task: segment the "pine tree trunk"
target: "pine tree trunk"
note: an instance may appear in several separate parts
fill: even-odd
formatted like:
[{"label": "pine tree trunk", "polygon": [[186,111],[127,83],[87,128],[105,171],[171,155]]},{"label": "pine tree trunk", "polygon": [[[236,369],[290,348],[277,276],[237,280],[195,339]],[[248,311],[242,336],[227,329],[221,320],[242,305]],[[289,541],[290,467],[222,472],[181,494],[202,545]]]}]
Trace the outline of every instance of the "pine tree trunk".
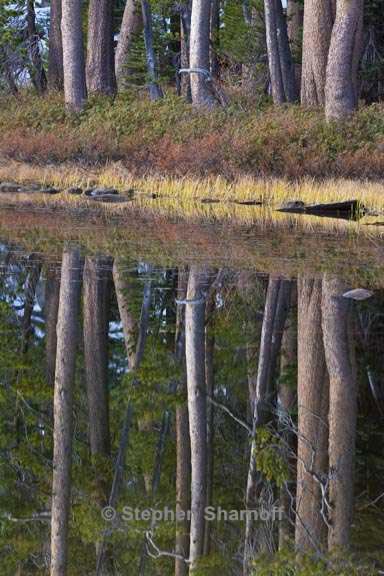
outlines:
[{"label": "pine tree trunk", "polygon": [[288,36],[287,23],[285,15],[283,11],[281,0],[275,0],[276,4],[276,15],[277,37],[280,64],[285,100],[287,102],[295,102],[298,97],[298,92],[296,83],[295,68],[293,60]]},{"label": "pine tree trunk", "polygon": [[78,249],[65,249],[63,255],[57,330],[57,348],[54,399],[54,433],[52,499],[51,524],[51,565],[50,572],[51,576],[66,576],[68,556],[68,537],[71,496],[72,431],[73,427],[72,417],[73,389],[74,384],[79,310],[80,305],[81,267],[80,253]]},{"label": "pine tree trunk", "polygon": [[330,379],[329,440],[329,462],[330,478],[329,497],[331,506],[330,517],[330,526],[328,536],[328,546],[331,551],[349,546],[353,511],[353,481],[357,410],[357,381],[352,330],[351,301],[341,296],[347,289],[343,281],[325,276],[323,280],[322,323],[324,338],[325,357]]},{"label": "pine tree trunk", "polygon": [[58,90],[62,90],[64,85],[63,53],[61,27],[62,9],[62,0],[51,0],[50,7],[50,19],[49,40],[48,63],[48,84],[50,89]]},{"label": "pine tree trunk", "polygon": [[122,85],[125,78],[128,74],[126,67],[131,48],[136,37],[142,32],[143,24],[141,5],[140,0],[127,0],[124,11],[123,18],[121,25],[119,37],[115,55],[115,72],[118,85]]},{"label": "pine tree trunk", "polygon": [[334,10],[332,0],[304,0],[304,7],[303,38],[303,50],[301,94],[301,104],[308,106],[324,106],[325,102],[325,93],[326,71],[329,49],[334,18]]},{"label": "pine tree trunk", "polygon": [[190,574],[196,573],[199,561],[203,554],[204,538],[205,512],[207,489],[206,483],[207,479],[207,446],[206,442],[207,436],[206,390],[205,373],[205,300],[203,294],[203,290],[205,286],[205,274],[195,266],[191,266],[190,270],[187,293],[187,301],[185,313],[186,347],[186,360],[189,422],[191,449],[191,517],[190,540]]},{"label": "pine tree trunk", "polygon": [[210,89],[211,83],[208,81],[210,77],[210,50],[209,46],[210,34],[210,22],[211,0],[192,0],[191,26],[190,43],[190,67],[192,71],[190,74],[192,101],[193,105],[200,107],[205,107],[210,108],[215,104],[215,100]]},{"label": "pine tree trunk", "polygon": [[298,283],[298,447],[295,546],[299,552],[318,551],[323,549],[326,539],[327,527],[321,513],[322,507],[322,497],[319,479],[326,476],[328,463],[328,428],[329,384],[322,341],[323,337],[321,322],[321,301],[322,293],[321,280],[299,278]]},{"label": "pine tree trunk", "polygon": [[85,69],[83,45],[82,20],[82,4],[81,0],[62,0],[62,20],[61,25],[63,49],[64,83],[64,92],[66,105],[69,111],[76,112],[81,111],[85,104],[87,96],[86,90]]},{"label": "pine tree trunk", "polygon": [[336,19],[333,28],[329,52],[326,82],[326,116],[328,120],[342,120],[352,114],[357,107],[358,103],[357,77],[358,67],[360,60],[362,45],[363,7],[363,0],[338,0],[337,4]]},{"label": "pine tree trunk", "polygon": [[277,3],[281,0],[264,0],[266,35],[268,59],[269,71],[272,95],[274,104],[281,104],[286,101],[281,67],[280,62],[279,47],[277,31]]},{"label": "pine tree trunk", "polygon": [[114,60],[113,19],[113,10],[114,2],[111,0],[90,0],[88,15],[87,55],[86,76],[88,93],[98,93],[108,95],[113,95],[116,91],[116,84]]},{"label": "pine tree trunk", "polygon": [[161,88],[158,84],[156,66],[156,60],[153,41],[152,16],[150,3],[146,0],[141,0],[143,20],[144,30],[144,35],[146,54],[148,82],[148,87],[150,99],[155,101],[163,97],[163,93]]}]

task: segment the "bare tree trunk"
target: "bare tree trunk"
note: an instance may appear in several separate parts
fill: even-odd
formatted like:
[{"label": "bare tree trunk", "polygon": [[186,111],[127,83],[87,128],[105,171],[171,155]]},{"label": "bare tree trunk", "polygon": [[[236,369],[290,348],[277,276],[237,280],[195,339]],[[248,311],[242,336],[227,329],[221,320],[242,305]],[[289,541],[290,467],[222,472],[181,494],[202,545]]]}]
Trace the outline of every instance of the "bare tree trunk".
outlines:
[{"label": "bare tree trunk", "polygon": [[208,81],[210,77],[209,51],[210,29],[210,22],[211,0],[192,0],[191,26],[190,43],[190,67],[191,71],[190,76],[191,85],[192,103],[198,107],[211,107],[216,103],[210,88],[211,83]]},{"label": "bare tree trunk", "polygon": [[[288,466],[289,472],[293,464],[290,452],[295,450],[295,441],[294,434],[291,428],[291,414],[297,403],[297,389],[296,385],[297,379],[297,291],[296,286],[292,286],[291,295],[291,308],[283,334],[281,348],[280,369],[278,395],[279,423],[279,430],[284,443],[284,449],[283,456]],[[280,509],[282,510],[283,516],[279,524],[279,549],[283,549],[288,546],[294,538],[294,522],[293,499],[292,480],[289,478],[284,486],[280,490]]]},{"label": "bare tree trunk", "polygon": [[163,93],[161,88],[158,83],[156,67],[156,60],[153,42],[152,15],[150,3],[146,0],[141,0],[144,31],[144,36],[146,53],[149,95],[151,100],[157,100],[163,97]]},{"label": "bare tree trunk", "polygon": [[[190,50],[190,41],[191,19],[191,1],[189,0],[182,8],[180,17],[181,21],[180,58],[180,69],[189,69],[190,65],[190,60],[189,56]],[[180,90],[181,94],[188,102],[192,102],[191,87],[190,74],[182,73],[180,80]]]},{"label": "bare tree trunk", "polygon": [[88,15],[87,54],[86,76],[88,93],[98,93],[108,95],[113,95],[116,91],[116,84],[114,60],[113,19],[113,10],[114,4],[113,0],[90,0]]},{"label": "bare tree trunk", "polygon": [[325,103],[325,93],[326,71],[329,49],[334,18],[334,10],[332,0],[304,0],[303,44],[302,80],[301,89],[301,103],[307,106],[323,106]]},{"label": "bare tree trunk", "polygon": [[40,40],[36,26],[35,4],[35,0],[27,0],[27,29],[28,51],[31,64],[31,68],[30,72],[32,83],[40,95],[47,89],[47,80],[41,56],[39,42]]},{"label": "bare tree trunk", "polygon": [[125,7],[117,46],[115,56],[115,72],[118,85],[121,85],[127,73],[126,67],[129,54],[135,38],[142,32],[143,26],[142,12],[140,0],[127,0]]},{"label": "bare tree trunk", "polygon": [[85,69],[83,45],[82,20],[82,14],[81,10],[82,4],[81,0],[62,0],[62,18],[61,25],[63,49],[64,83],[64,92],[66,105],[69,111],[77,112],[81,111],[85,104],[87,96],[86,89]]},{"label": "bare tree trunk", "polygon": [[357,383],[352,330],[351,301],[341,296],[347,290],[342,280],[325,276],[323,280],[322,315],[325,355],[330,381],[329,436],[329,458],[330,480],[329,496],[331,505],[330,514],[330,524],[328,536],[328,545],[330,550],[349,547],[353,510],[353,481],[357,409]]},{"label": "bare tree trunk", "polygon": [[46,276],[45,295],[45,322],[46,344],[46,374],[48,384],[53,387],[55,378],[56,353],[57,345],[57,336],[56,332],[58,315],[60,288],[60,279],[56,270],[47,270]]},{"label": "bare tree trunk", "polygon": [[[185,403],[178,405],[176,409],[176,511],[178,515],[185,514],[184,520],[177,520],[176,527],[176,531],[175,550],[176,554],[186,559],[189,557],[189,524],[187,513],[189,509],[190,501],[189,493],[190,487],[190,477],[191,459],[189,429],[188,406],[185,399]],[[177,308],[175,343],[175,356],[178,363],[183,365],[183,374],[181,379],[178,384],[178,392],[184,394],[187,398],[187,386],[185,370],[185,311],[184,306],[179,304]],[[178,275],[178,290],[177,299],[181,301],[185,300],[187,288],[187,273],[179,268]],[[188,570],[187,564],[180,558],[175,558],[175,576],[187,576]]]},{"label": "bare tree trunk", "polygon": [[285,102],[285,96],[283,80],[281,66],[280,62],[279,47],[277,31],[277,3],[281,0],[264,0],[265,21],[266,31],[266,37],[268,57],[269,70],[272,94],[274,104],[281,104]]},{"label": "bare tree trunk", "polygon": [[186,302],[185,317],[186,343],[186,360],[189,422],[191,449],[191,517],[190,540],[190,575],[198,570],[198,563],[203,554],[204,540],[205,511],[207,488],[206,484],[207,478],[207,446],[206,442],[207,436],[206,392],[205,371],[205,302],[204,289],[206,285],[206,276],[197,266],[191,266],[189,276]]},{"label": "bare tree trunk", "polygon": [[51,0],[50,7],[50,18],[49,41],[48,64],[48,84],[50,89],[62,90],[64,85],[63,53],[61,27],[62,9],[62,0]]},{"label": "bare tree trunk", "polygon": [[297,475],[296,512],[295,544],[298,551],[321,550],[325,543],[327,527],[321,512],[327,513],[321,490],[321,484],[326,476],[328,461],[327,447],[328,443],[328,427],[327,423],[329,400],[329,384],[322,342],[321,311],[321,301],[322,293],[321,280],[299,278],[298,283],[298,452]]},{"label": "bare tree trunk", "polygon": [[63,255],[57,331],[57,347],[54,401],[54,440],[51,527],[51,565],[50,572],[51,576],[65,576],[67,571],[68,547],[68,530],[70,507],[71,477],[72,443],[72,415],[73,387],[74,383],[80,295],[81,266],[80,253],[78,249],[65,249]]},{"label": "bare tree trunk", "polygon": [[[256,441],[258,428],[266,424],[270,410],[270,405],[272,398],[272,387],[278,354],[280,350],[283,331],[289,307],[291,283],[271,276],[269,279],[264,311],[260,347],[253,416],[251,452],[246,491],[246,510],[256,509],[260,485],[260,478],[256,467],[257,451]],[[255,530],[254,522],[250,515],[246,516],[243,565],[243,575],[247,576],[249,571],[254,550]],[[260,543],[256,544],[260,549]]]},{"label": "bare tree trunk", "polygon": [[277,37],[281,73],[284,91],[284,97],[287,102],[295,102],[298,97],[298,92],[296,83],[295,68],[293,60],[288,36],[287,23],[285,15],[283,11],[281,0],[275,0],[276,4],[276,15]]},{"label": "bare tree trunk", "polygon": [[0,65],[4,73],[4,75],[10,91],[12,95],[16,96],[18,93],[18,88],[16,83],[14,74],[10,60],[7,48],[8,47],[0,46]]},{"label": "bare tree trunk", "polygon": [[357,107],[358,103],[357,76],[358,66],[360,59],[362,46],[363,0],[338,0],[337,4],[336,19],[333,27],[329,53],[326,80],[326,116],[328,120],[334,119],[339,120],[347,117],[352,114]]}]

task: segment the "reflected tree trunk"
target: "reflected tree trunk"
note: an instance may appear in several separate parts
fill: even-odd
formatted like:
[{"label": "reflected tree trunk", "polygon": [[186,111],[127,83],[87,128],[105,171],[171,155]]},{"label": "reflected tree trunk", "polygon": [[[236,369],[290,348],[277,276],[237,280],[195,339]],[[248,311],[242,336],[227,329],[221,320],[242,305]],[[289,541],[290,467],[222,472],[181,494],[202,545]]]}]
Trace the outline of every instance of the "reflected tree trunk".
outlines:
[{"label": "reflected tree trunk", "polygon": [[35,254],[31,254],[28,259],[29,263],[29,269],[24,287],[24,293],[25,297],[24,302],[24,306],[22,320],[22,346],[21,351],[23,354],[27,352],[29,346],[30,338],[32,334],[32,316],[36,293],[37,285],[40,278],[42,262],[40,257]]},{"label": "reflected tree trunk", "polygon": [[296,549],[301,552],[312,550],[318,551],[323,549],[326,537],[327,529],[323,514],[327,513],[321,489],[322,483],[327,476],[328,456],[328,430],[329,384],[324,353],[321,320],[321,307],[322,289],[321,280],[299,278],[298,283],[298,451],[297,474],[296,513],[295,542]]},{"label": "reflected tree trunk", "polygon": [[56,269],[49,269],[46,273],[45,296],[45,321],[46,343],[46,376],[48,384],[53,387],[54,386],[56,358],[57,338],[56,330],[57,326],[60,289],[60,278]]},{"label": "reflected tree trunk", "polygon": [[[215,378],[214,369],[214,356],[215,338],[212,326],[212,316],[215,310],[215,291],[210,296],[206,306],[206,316],[207,318],[205,332],[205,365],[206,387],[206,393],[209,398],[214,398],[214,393]],[[206,508],[212,506],[214,467],[214,407],[212,403],[208,401],[207,404],[207,487]],[[209,555],[211,550],[211,531],[212,523],[206,520],[204,532],[204,556]]]},{"label": "reflected tree trunk", "polygon": [[73,426],[72,415],[73,389],[75,377],[76,350],[77,342],[81,284],[81,262],[79,250],[66,248],[63,255],[57,330],[57,347],[54,398],[54,433],[51,529],[51,565],[50,572],[51,576],[65,576],[67,572],[68,550],[68,536],[71,490],[72,432]]},{"label": "reflected tree trunk", "polygon": [[207,421],[206,398],[205,361],[205,299],[204,290],[206,286],[206,274],[196,266],[191,266],[189,276],[185,312],[186,348],[186,362],[190,437],[191,447],[191,517],[190,540],[190,574],[198,572],[198,565],[204,550],[204,542],[205,510],[207,491]]},{"label": "reflected tree trunk", "polygon": [[[178,304],[176,319],[175,352],[176,362],[183,366],[183,373],[178,385],[178,393],[185,396],[185,400],[176,407],[176,511],[178,515],[185,513],[184,520],[177,521],[176,528],[175,553],[185,559],[189,558],[189,523],[187,515],[190,505],[190,492],[191,460],[187,395],[187,388],[185,359],[185,309],[183,304]],[[186,271],[179,269],[178,274],[178,289],[177,298],[180,302],[186,299],[188,275]],[[188,576],[188,565],[180,558],[175,559],[175,576]]]},{"label": "reflected tree trunk", "polygon": [[328,536],[328,545],[330,550],[344,549],[349,546],[353,512],[354,462],[356,434],[357,404],[357,382],[352,329],[352,307],[351,301],[341,296],[347,289],[342,280],[325,276],[323,280],[322,313],[322,322],[326,363],[328,368],[330,384],[329,430],[329,459],[330,481],[329,493],[330,503],[330,524]]}]

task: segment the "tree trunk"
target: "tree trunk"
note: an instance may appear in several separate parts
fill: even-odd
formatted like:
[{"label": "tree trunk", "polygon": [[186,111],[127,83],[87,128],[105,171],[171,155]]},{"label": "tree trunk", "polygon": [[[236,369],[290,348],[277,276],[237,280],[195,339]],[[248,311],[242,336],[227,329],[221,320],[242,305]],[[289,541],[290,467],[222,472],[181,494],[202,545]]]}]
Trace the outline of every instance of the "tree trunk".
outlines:
[{"label": "tree trunk", "polygon": [[146,0],[141,0],[144,31],[144,35],[146,55],[147,64],[148,84],[149,95],[151,100],[157,100],[163,97],[163,92],[157,81],[156,60],[153,42],[152,15],[150,3]]},{"label": "tree trunk", "polygon": [[326,477],[328,460],[327,450],[328,440],[328,430],[327,421],[329,401],[329,385],[322,342],[321,311],[321,299],[322,295],[321,280],[315,280],[300,278],[298,282],[298,451],[297,474],[296,513],[295,544],[298,551],[321,550],[325,542],[327,527],[321,512],[324,505],[319,481]]},{"label": "tree trunk", "polygon": [[[180,58],[180,69],[189,69],[190,65],[190,60],[189,56],[190,50],[190,41],[191,19],[191,7],[190,0],[188,0],[187,4],[181,8],[181,21]],[[188,102],[192,102],[190,73],[182,73],[180,80],[180,93]]]},{"label": "tree trunk", "polygon": [[80,253],[78,249],[65,249],[63,255],[57,331],[57,347],[54,401],[54,437],[51,527],[51,565],[50,572],[51,576],[65,576],[67,571],[68,547],[68,536],[70,505],[72,445],[72,415],[73,387],[74,383],[80,297],[81,266]]},{"label": "tree trunk", "polygon": [[[176,527],[175,553],[186,559],[189,557],[189,522],[187,517],[187,513],[189,509],[190,501],[189,493],[190,487],[190,475],[191,461],[189,428],[188,407],[186,402],[187,392],[187,386],[185,370],[185,317],[183,305],[178,305],[177,308],[175,341],[175,353],[176,361],[183,366],[183,374],[178,384],[178,393],[185,395],[185,400],[183,404],[178,404],[176,408],[176,511],[178,514],[185,513],[184,520],[177,521]],[[179,268],[178,275],[178,290],[177,299],[182,300],[186,299],[187,279],[187,274]],[[188,570],[188,565],[181,558],[176,558],[175,563],[175,576],[187,576]]]},{"label": "tree trunk", "polygon": [[325,92],[326,70],[334,16],[333,0],[304,0],[304,7],[303,38],[303,50],[301,94],[301,104],[308,106],[324,106],[325,102]]},{"label": "tree trunk", "polygon": [[216,49],[219,41],[220,19],[220,0],[211,0],[210,30],[210,73],[213,78],[219,78],[219,62]]},{"label": "tree trunk", "polygon": [[[295,438],[293,430],[291,428],[291,414],[297,403],[297,291],[296,286],[292,286],[291,295],[291,308],[283,334],[281,348],[280,369],[278,395],[279,429],[284,444],[283,457],[288,466],[289,474],[293,464],[291,453],[295,451]],[[280,508],[282,511],[282,518],[279,524],[279,550],[283,549],[288,546],[294,538],[294,502],[293,504],[294,491],[292,488],[293,481],[289,478],[284,486],[280,490]]]},{"label": "tree trunk", "polygon": [[[246,490],[246,510],[252,510],[256,509],[260,487],[260,478],[256,467],[257,449],[256,442],[258,429],[266,423],[271,409],[272,393],[272,387],[278,354],[280,350],[283,331],[289,307],[291,283],[271,276],[269,279],[262,326],[256,387],[253,414],[251,451]],[[245,531],[243,567],[244,576],[248,574],[255,547],[255,526],[251,515],[247,515]],[[260,541],[256,545],[261,548]]]},{"label": "tree trunk", "polygon": [[89,6],[88,17],[87,54],[86,76],[88,92],[109,95],[115,94],[116,90],[116,83],[114,61],[113,17],[113,10],[114,4],[113,0],[90,0]]},{"label": "tree trunk", "polygon": [[190,43],[190,67],[191,71],[190,76],[192,100],[193,105],[200,107],[205,107],[210,108],[216,103],[210,88],[211,84],[210,80],[210,62],[209,57],[210,51],[209,47],[210,33],[210,20],[211,0],[192,0],[191,26]]},{"label": "tree trunk", "polygon": [[330,514],[330,526],[328,536],[328,545],[330,550],[349,547],[353,508],[353,481],[357,409],[357,383],[352,330],[351,301],[341,296],[346,290],[344,283],[340,280],[325,276],[323,280],[322,315],[322,322],[326,363],[328,368],[330,384],[329,433],[329,462],[330,478],[329,495],[331,507]]},{"label": "tree trunk", "polygon": [[48,385],[54,387],[55,374],[57,339],[57,333],[56,333],[58,314],[60,287],[60,279],[56,270],[48,270],[46,274],[45,295],[45,337],[46,343],[45,347],[46,353],[46,374]]},{"label": "tree trunk", "polygon": [[297,0],[288,0],[287,5],[287,26],[288,36],[291,48],[293,55],[297,55],[301,53],[303,20],[303,8],[301,3]]},{"label": "tree trunk", "polygon": [[4,75],[10,91],[12,95],[16,96],[18,93],[18,88],[16,83],[14,74],[10,60],[7,48],[3,46],[0,46],[0,65],[4,73]]},{"label": "tree trunk", "polygon": [[63,53],[61,27],[62,9],[62,0],[51,0],[50,7],[49,49],[48,54],[48,84],[50,89],[58,90],[62,90],[64,85]]},{"label": "tree trunk", "polygon": [[272,96],[274,104],[281,104],[285,102],[284,86],[280,61],[279,48],[277,29],[277,3],[281,0],[264,0],[266,36],[269,71],[270,77]]},{"label": "tree trunk", "polygon": [[127,74],[126,66],[131,48],[136,37],[142,32],[143,26],[143,20],[140,0],[127,0],[124,11],[123,18],[121,25],[119,37],[115,55],[115,72],[118,85],[120,86]]},{"label": "tree trunk", "polygon": [[61,25],[63,49],[64,83],[64,88],[65,102],[69,111],[80,112],[85,104],[87,95],[86,90],[85,70],[83,44],[82,21],[82,4],[81,0],[62,0],[62,18]]},{"label": "tree trunk", "polygon": [[206,392],[205,373],[205,300],[203,292],[205,285],[205,274],[195,266],[191,266],[190,270],[187,293],[185,315],[186,345],[186,359],[189,423],[191,450],[191,517],[190,540],[190,574],[196,573],[199,561],[203,554],[204,539],[205,511],[207,488],[206,484],[207,478],[207,446],[206,442],[207,436]]},{"label": "tree trunk", "polygon": [[338,0],[337,5],[336,18],[332,32],[326,76],[326,114],[327,120],[341,120],[352,114],[357,107],[358,103],[357,77],[358,67],[360,60],[362,44],[363,10],[363,0]]},{"label": "tree trunk", "polygon": [[298,92],[296,83],[295,68],[292,57],[291,48],[289,42],[286,17],[283,11],[281,0],[275,0],[276,4],[276,15],[277,39],[281,73],[284,91],[285,102],[295,102],[298,97]]},{"label": "tree trunk", "polygon": [[42,61],[39,44],[40,40],[37,30],[36,25],[35,4],[35,0],[27,0],[27,29],[28,51],[31,64],[31,70],[30,70],[32,82],[38,93],[41,94],[47,89],[47,80]]}]

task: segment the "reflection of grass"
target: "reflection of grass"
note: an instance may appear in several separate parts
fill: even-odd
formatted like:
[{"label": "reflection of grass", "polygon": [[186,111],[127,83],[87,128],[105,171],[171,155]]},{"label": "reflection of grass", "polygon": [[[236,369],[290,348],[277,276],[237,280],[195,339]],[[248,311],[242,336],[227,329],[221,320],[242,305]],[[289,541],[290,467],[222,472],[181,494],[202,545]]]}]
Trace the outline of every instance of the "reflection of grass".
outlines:
[{"label": "reflection of grass", "polygon": [[[134,201],[126,204],[102,204],[79,197],[62,193],[53,196],[41,195],[1,195],[0,200],[3,204],[37,208],[66,209],[75,214],[102,214],[108,217],[131,218],[132,212],[138,210],[161,216],[237,222],[247,224],[258,223],[263,226],[282,226],[288,228],[344,233],[363,231],[367,234],[381,235],[384,227],[375,225],[384,217],[366,217],[358,224],[339,220],[281,213],[273,210],[288,200],[303,200],[306,204],[356,199],[372,210],[384,211],[384,194],[379,183],[329,180],[322,183],[307,179],[295,184],[282,179],[260,180],[242,178],[232,183],[219,177],[200,180],[188,178],[158,178],[134,179],[118,162],[99,169],[89,169],[68,165],[39,167],[21,163],[12,162],[0,167],[0,180],[11,180],[26,184],[36,182],[64,189],[71,186],[79,186],[85,188],[90,186],[114,187],[123,192],[131,189],[135,190]],[[265,207],[242,205],[234,203],[248,200],[261,200]],[[206,203],[206,199],[218,199],[217,203]],[[360,224],[375,224],[373,227]]]},{"label": "reflection of grass", "polygon": [[251,270],[294,277],[298,274],[317,276],[326,271],[345,277],[354,287],[371,287],[384,286],[384,275],[382,271],[382,248],[378,236],[374,239],[364,235],[350,234],[342,236],[328,233],[314,234],[308,229],[265,224],[261,226],[256,224],[222,221],[218,222],[171,218],[141,211],[132,211],[126,219],[105,218],[105,213],[94,211],[92,218],[88,213],[86,218],[80,213],[78,218],[70,217],[67,212],[53,211],[48,218],[45,210],[37,212],[0,210],[0,237],[5,241],[19,244],[27,250],[44,252],[49,260],[60,260],[63,241],[80,244],[86,253],[99,253],[141,261],[151,261],[154,265],[176,267],[194,262],[209,266]]}]

